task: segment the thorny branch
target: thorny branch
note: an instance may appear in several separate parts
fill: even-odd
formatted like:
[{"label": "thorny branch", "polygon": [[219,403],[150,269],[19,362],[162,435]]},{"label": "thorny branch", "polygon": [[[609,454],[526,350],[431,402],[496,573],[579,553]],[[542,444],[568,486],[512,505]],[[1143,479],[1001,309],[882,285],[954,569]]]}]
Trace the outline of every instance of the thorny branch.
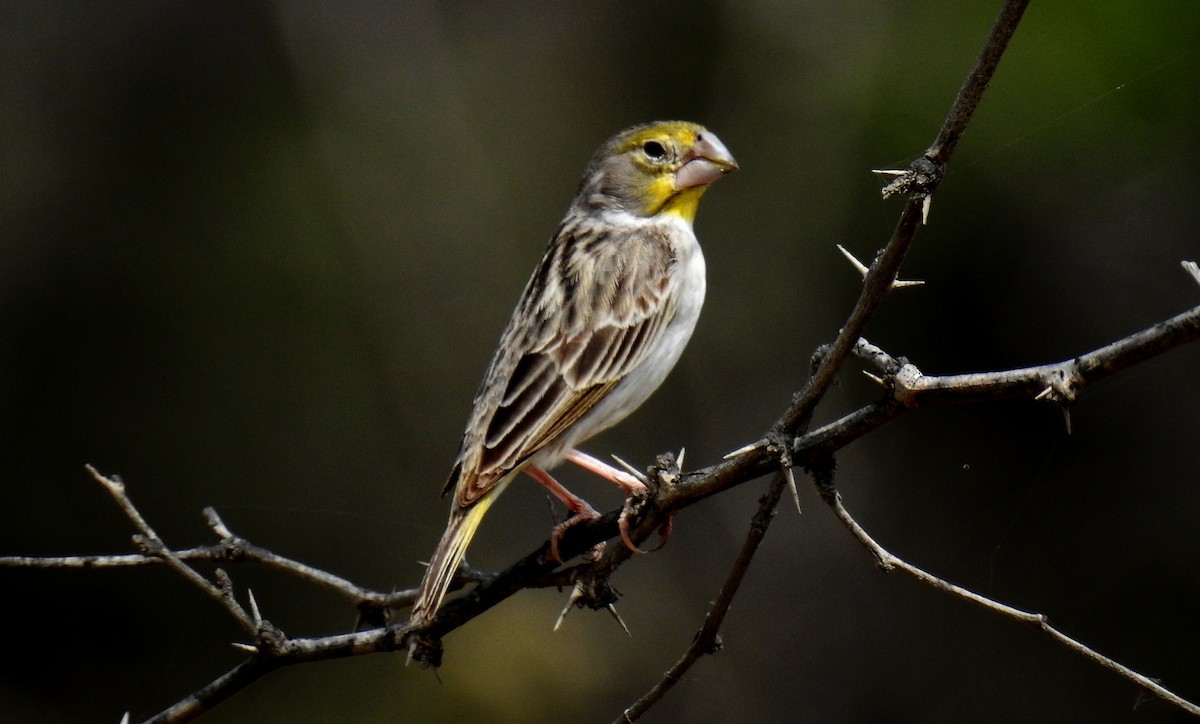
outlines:
[{"label": "thorny branch", "polygon": [[[814,470],[818,486],[836,515],[885,567],[900,568],[923,582],[1017,620],[1036,624],[1054,639],[1191,713],[1200,713],[1200,709],[1139,674],[1099,654],[1050,627],[1042,616],[1004,606],[911,566],[880,547],[846,512],[832,485],[831,458],[843,447],[910,411],[926,407],[1034,397],[1066,405],[1091,384],[1139,362],[1200,338],[1200,306],[1104,347],[1064,362],[1004,372],[932,377],[860,339],[869,320],[895,284],[899,268],[929,210],[930,201],[1028,2],[1011,0],[1005,4],[931,148],[884,190],[909,196],[892,237],[866,274],[862,294],[834,343],[824,350],[816,371],[764,438],[731,453],[723,463],[681,474],[673,458],[665,455],[651,471],[651,495],[642,501],[634,525],[634,540],[644,540],[678,511],[722,491],[779,470],[762,502],[743,547],[695,642],[659,684],[620,717],[631,721],[651,707],[695,661],[715,648],[721,622],[775,510],[794,465]],[[120,480],[91,471],[94,478],[108,489],[139,532],[135,539],[142,551],[134,556],[0,557],[0,566],[85,568],[161,564],[171,567],[220,603],[253,638],[254,644],[239,644],[251,657],[147,722],[188,722],[273,670],[287,665],[404,649],[411,632],[407,625],[383,626],[385,609],[407,605],[412,592],[386,594],[370,591],[337,576],[278,555],[234,535],[211,509],[205,512],[218,544],[176,551],[168,548],[132,505]],[[262,618],[249,591],[250,614],[239,604],[228,576],[218,569],[215,584],[188,565],[199,560],[217,563],[251,561],[286,572],[338,592],[356,604],[374,629],[312,639],[289,638]],[[419,635],[435,642],[523,588],[606,577],[631,555],[624,546],[611,546],[600,562],[563,568],[550,556],[548,542],[497,574],[470,573],[462,578],[478,583],[464,595],[445,604],[435,621]],[[814,430],[808,430],[813,412],[852,353],[869,363],[885,389],[881,399]],[[565,560],[617,535],[618,509],[598,519],[569,528],[557,547]],[[1188,271],[1200,278],[1193,263]]]},{"label": "thorny branch", "polygon": [[1200,707],[1165,688],[1158,682],[1123,665],[1085,645],[1051,625],[1045,615],[1028,612],[1008,606],[942,579],[893,555],[874,540],[857,522],[844,507],[830,475],[817,481],[823,499],[839,519],[850,531],[875,557],[883,571],[899,569],[925,584],[1015,620],[1036,625],[1041,631],[1070,649],[1132,681],[1147,691],[1193,715],[1200,716]]},{"label": "thorny branch", "polygon": [[776,513],[776,509],[785,487],[795,486],[789,462],[782,464],[780,472],[775,475],[770,486],[759,502],[759,508],[752,519],[749,532],[723,586],[691,644],[680,658],[654,687],[618,717],[614,724],[636,721],[670,690],[701,656],[717,653],[722,645],[718,634],[744,577]]},{"label": "thorny branch", "polygon": [[775,432],[798,432],[806,428],[816,407],[831,386],[856,340],[861,336],[868,322],[892,288],[908,250],[914,241],[918,230],[928,213],[929,204],[961,137],[965,131],[1027,6],[1027,0],[1008,0],[1003,7],[953,104],[933,145],[903,174],[885,189],[885,195],[904,192],[908,197],[892,237],[867,274],[859,299],[835,341],[804,388],[775,426]]}]

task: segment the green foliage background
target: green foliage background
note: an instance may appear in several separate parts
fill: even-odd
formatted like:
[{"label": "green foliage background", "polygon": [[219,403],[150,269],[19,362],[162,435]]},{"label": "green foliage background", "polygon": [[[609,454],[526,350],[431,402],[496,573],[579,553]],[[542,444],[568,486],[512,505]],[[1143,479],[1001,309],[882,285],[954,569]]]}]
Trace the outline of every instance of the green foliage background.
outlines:
[{"label": "green foliage background", "polygon": [[[998,8],[998,2],[756,2],[518,3],[11,2],[0,8],[0,490],[0,555],[128,551],[130,527],[83,471],[84,462],[126,478],[136,503],[172,545],[208,542],[199,510],[212,504],[235,531],[260,544],[380,589],[414,586],[445,522],[439,492],[477,384],[512,306],[595,146],[620,127],[655,118],[697,119],[719,133],[744,168],[707,195],[696,226],[710,265],[708,306],[688,353],[663,389],[636,416],[587,447],[642,463],[685,445],[691,465],[709,464],[763,432],[803,381],[813,348],[833,337],[859,289],[835,242],[869,260],[889,235],[899,206],[881,201],[870,169],[902,166],[930,143]],[[1193,1],[1068,0],[1032,5],[956,158],[905,270],[929,285],[891,298],[867,336],[935,374],[1052,362],[1096,347],[1198,303],[1200,291],[1177,264],[1200,256],[1200,11]],[[846,505],[893,552],[1003,602],[1047,613],[1067,632],[1197,700],[1200,494],[1200,349],[1193,345],[1094,388],[1075,406],[1070,437],[1056,409],[1028,402],[917,413],[880,431],[839,458]],[[1178,715],[1158,702],[1137,704],[1136,689],[1021,627],[877,570],[804,485],[804,515],[784,508],[727,623],[722,653],[700,663],[649,721],[1171,722]],[[605,616],[575,612],[557,635],[549,630],[566,594],[528,591],[449,638],[440,680],[387,655],[282,670],[223,705],[205,721],[610,721],[653,682],[690,641],[743,536],[762,484],[752,484],[680,515],[669,547],[623,568],[616,579],[631,640]],[[214,605],[165,569],[58,573],[1,571],[0,720],[108,721],[149,715],[237,663],[239,633]],[[346,630],[355,613],[338,599],[260,570],[232,569],[274,622],[295,636]],[[476,566],[500,566],[541,542],[552,520],[535,486],[519,485],[493,511],[470,555]],[[878,393],[850,371],[822,411],[825,421]],[[620,503],[614,491],[574,470],[562,478],[604,510]]]}]

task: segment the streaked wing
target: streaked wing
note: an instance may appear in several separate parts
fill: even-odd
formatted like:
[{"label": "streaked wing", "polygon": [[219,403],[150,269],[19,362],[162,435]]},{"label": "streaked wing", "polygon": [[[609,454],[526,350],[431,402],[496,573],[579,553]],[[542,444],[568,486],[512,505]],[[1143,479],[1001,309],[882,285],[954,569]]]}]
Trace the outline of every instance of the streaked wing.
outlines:
[{"label": "streaked wing", "polygon": [[[460,454],[446,487],[455,486],[458,503],[464,506],[479,498],[503,476],[543,448],[555,442],[606,396],[654,348],[675,312],[671,275],[675,261],[667,232],[651,225],[620,233],[591,233],[579,228],[564,227],[549,248],[523,293],[476,400]],[[632,233],[639,235],[638,243],[630,243]]]}]

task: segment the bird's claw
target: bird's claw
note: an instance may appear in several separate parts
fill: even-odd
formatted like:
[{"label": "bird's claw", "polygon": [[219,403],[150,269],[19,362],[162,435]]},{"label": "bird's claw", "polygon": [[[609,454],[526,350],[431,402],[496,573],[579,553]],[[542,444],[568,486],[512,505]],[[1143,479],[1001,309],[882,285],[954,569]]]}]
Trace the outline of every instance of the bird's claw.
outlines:
[{"label": "bird's claw", "polygon": [[618,524],[621,540],[628,549],[635,553],[642,554],[654,552],[662,548],[666,543],[672,529],[673,514],[669,515],[657,530],[659,537],[659,543],[653,548],[649,550],[643,550],[634,543],[630,535],[629,518],[634,509],[632,505],[634,498],[627,499],[618,519]]},{"label": "bird's claw", "polygon": [[[589,506],[575,512],[572,516],[553,528],[549,539],[551,556],[559,565],[564,563],[558,548],[558,542],[568,529],[573,526],[600,517],[597,511]],[[604,543],[600,543],[593,547],[592,552],[588,557],[594,560],[603,552]]]}]

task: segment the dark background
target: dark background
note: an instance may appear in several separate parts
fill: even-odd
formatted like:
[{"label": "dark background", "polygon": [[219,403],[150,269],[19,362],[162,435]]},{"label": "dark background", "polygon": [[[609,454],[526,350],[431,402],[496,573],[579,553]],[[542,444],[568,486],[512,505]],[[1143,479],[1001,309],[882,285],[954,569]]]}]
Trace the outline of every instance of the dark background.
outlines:
[{"label": "dark background", "polygon": [[[642,411],[586,448],[646,465],[657,453],[686,445],[691,466],[707,465],[762,433],[804,380],[813,348],[833,338],[860,287],[836,242],[868,261],[888,237],[900,206],[880,200],[872,168],[901,167],[929,145],[997,10],[999,2],[739,2],[306,4],[247,2],[6,3],[0,13],[0,413],[4,482],[0,492],[0,555],[128,552],[131,526],[83,471],[85,462],[126,478],[136,504],[173,546],[210,542],[199,511],[212,504],[235,531],[260,544],[379,589],[413,586],[444,525],[447,504],[438,498],[474,392],[504,323],[595,146],[621,127],[660,117],[702,121],[722,137],[744,169],[709,192],[696,223],[710,267],[706,312],[678,369]],[[904,272],[929,284],[891,298],[867,336],[933,374],[989,370],[1068,359],[1200,302],[1178,261],[1200,257],[1200,14],[1194,2],[1080,1],[1032,4],[954,161]],[[1193,345],[1095,386],[1075,407],[1070,437],[1055,407],[1027,402],[916,412],[851,447],[838,459],[845,504],[886,547],[933,572],[1016,606],[1049,614],[1062,629],[1194,700],[1198,698],[1200,347]],[[1183,718],[1122,680],[1026,628],[877,569],[802,480],[803,515],[784,507],[726,623],[723,652],[698,664],[647,721],[1156,722]],[[205,721],[609,721],[650,686],[689,643],[741,542],[764,480],[686,511],[666,549],[622,568],[616,579],[631,640],[603,614],[573,613],[557,635],[550,628],[566,593],[526,591],[450,637],[440,679],[387,654],[280,670],[223,705]],[[116,722],[125,709],[145,717],[238,663],[240,633],[217,606],[165,568],[86,572],[1,571],[0,720]],[[230,571],[289,635],[344,632],[355,614],[341,599],[246,566]],[[499,502],[470,553],[476,566],[499,566],[541,543],[552,519],[536,486],[520,483]],[[851,367],[820,413],[824,422],[877,394]],[[561,477],[603,510],[620,503],[613,489],[573,469]]]}]

